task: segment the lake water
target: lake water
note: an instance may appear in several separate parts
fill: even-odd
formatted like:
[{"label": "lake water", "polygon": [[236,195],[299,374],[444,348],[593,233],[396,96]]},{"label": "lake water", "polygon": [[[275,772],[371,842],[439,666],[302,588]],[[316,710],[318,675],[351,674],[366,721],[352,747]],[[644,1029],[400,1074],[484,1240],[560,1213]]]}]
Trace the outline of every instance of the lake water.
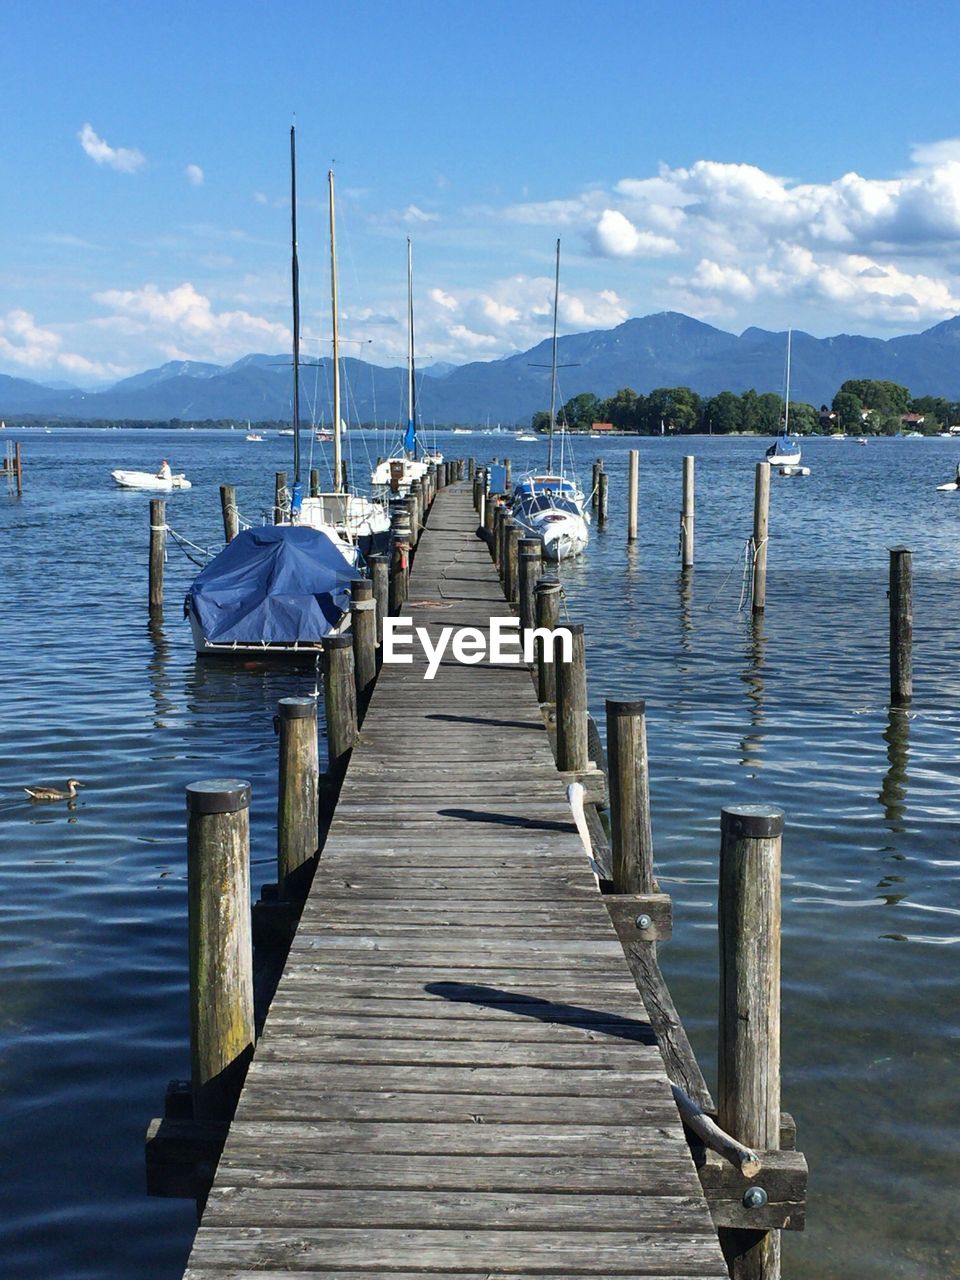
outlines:
[{"label": "lake water", "polygon": [[[784,807],[783,1095],[812,1168],[807,1233],[785,1236],[785,1275],[803,1280],[913,1280],[960,1275],[955,1219],[956,1069],[960,1020],[960,682],[957,678],[960,496],[934,491],[956,469],[960,441],[813,441],[804,446],[811,477],[773,480],[767,612],[759,625],[740,607],[744,543],[750,532],[756,440],[577,441],[581,476],[599,449],[610,473],[610,519],[580,563],[563,569],[570,617],[586,624],[592,710],[602,725],[604,697],[646,697],[658,874],[675,901],[675,939],[661,950],[662,966],[709,1079],[715,1078],[718,811],[729,801],[771,801]],[[0,1123],[0,1267],[19,1280],[166,1280],[180,1275],[196,1224],[192,1204],[144,1195],[143,1136],[168,1079],[188,1075],[183,785],[199,777],[230,774],[251,779],[254,889],[273,875],[276,751],[272,720],[277,698],[314,689],[312,673],[206,669],[196,663],[180,604],[196,568],[174,545],[168,554],[165,622],[151,628],[146,609],[147,496],[114,488],[111,467],[155,470],[164,455],[195,484],[168,499],[168,523],[201,548],[221,539],[218,483],[236,482],[241,513],[256,524],[271,502],[274,470],[289,466],[290,440],[247,443],[242,432],[5,431],[24,443],[26,493],[20,502],[0,493],[0,652],[4,675],[0,748]],[[887,711],[887,548],[900,542],[914,549],[914,702],[907,713]],[[683,580],[677,555],[682,454],[697,454],[696,569]],[[507,437],[439,435],[447,456],[512,454],[515,473],[543,451]],[[641,453],[640,541],[628,551],[624,535],[626,451],[638,442]],[[74,775],[86,784],[73,807],[29,805],[19,788]],[[361,436],[351,442],[358,477],[368,462]]]}]

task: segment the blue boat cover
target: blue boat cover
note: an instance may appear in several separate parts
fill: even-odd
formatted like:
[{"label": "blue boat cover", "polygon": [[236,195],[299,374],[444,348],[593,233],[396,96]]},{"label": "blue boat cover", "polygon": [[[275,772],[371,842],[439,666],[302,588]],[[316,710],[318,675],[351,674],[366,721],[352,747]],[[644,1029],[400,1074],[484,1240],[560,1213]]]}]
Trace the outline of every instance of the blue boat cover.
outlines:
[{"label": "blue boat cover", "polygon": [[357,569],[329,537],[306,526],[283,525],[249,529],[240,533],[198,574],[185,598],[185,612],[195,612],[207,641],[228,644],[316,642],[329,633],[349,606],[351,581],[357,576]]}]

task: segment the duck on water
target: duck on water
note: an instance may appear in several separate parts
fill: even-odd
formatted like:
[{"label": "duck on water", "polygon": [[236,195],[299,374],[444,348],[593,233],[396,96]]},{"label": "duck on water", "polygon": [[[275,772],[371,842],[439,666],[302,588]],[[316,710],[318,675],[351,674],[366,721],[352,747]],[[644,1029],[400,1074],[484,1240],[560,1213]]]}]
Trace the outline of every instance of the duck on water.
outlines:
[{"label": "duck on water", "polygon": [[74,778],[67,779],[66,790],[49,786],[37,786],[25,787],[24,790],[33,802],[51,802],[63,800],[71,800],[76,797],[77,789],[84,785]]}]

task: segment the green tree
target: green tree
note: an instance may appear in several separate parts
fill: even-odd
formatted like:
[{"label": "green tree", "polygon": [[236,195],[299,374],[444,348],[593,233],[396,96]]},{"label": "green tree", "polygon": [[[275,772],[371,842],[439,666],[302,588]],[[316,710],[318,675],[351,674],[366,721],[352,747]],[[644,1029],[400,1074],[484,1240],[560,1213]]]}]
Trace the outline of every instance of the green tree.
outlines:
[{"label": "green tree", "polygon": [[642,398],[630,388],[622,388],[616,392],[614,396],[600,402],[599,409],[600,416],[599,420],[611,422],[618,430],[634,431],[639,429]]},{"label": "green tree", "polygon": [[858,395],[850,391],[841,390],[834,396],[831,407],[837,415],[837,421],[840,429],[846,432],[860,432],[862,425],[862,417],[863,405]]},{"label": "green tree", "polygon": [[589,431],[593,422],[600,420],[598,414],[600,403],[596,395],[588,392],[583,392],[573,397],[564,404],[558,416],[560,422],[565,423],[569,431]]},{"label": "green tree", "polygon": [[789,430],[791,434],[807,435],[816,433],[819,426],[819,415],[814,406],[804,402],[796,402],[790,404],[789,425]]},{"label": "green tree", "polygon": [[713,434],[728,434],[742,430],[742,405],[740,397],[729,391],[724,391],[707,401],[703,411],[710,422]]}]

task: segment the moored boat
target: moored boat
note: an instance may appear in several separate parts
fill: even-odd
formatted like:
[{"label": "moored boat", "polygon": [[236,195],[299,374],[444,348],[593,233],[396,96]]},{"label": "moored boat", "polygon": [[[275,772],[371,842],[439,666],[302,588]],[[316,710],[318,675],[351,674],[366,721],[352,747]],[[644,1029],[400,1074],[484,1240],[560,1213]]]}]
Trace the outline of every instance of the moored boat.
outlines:
[{"label": "moored boat", "polygon": [[188,489],[192,487],[191,482],[182,474],[173,474],[168,477],[146,472],[123,470],[113,470],[110,475],[120,487],[136,489],[167,492],[174,490]]}]

